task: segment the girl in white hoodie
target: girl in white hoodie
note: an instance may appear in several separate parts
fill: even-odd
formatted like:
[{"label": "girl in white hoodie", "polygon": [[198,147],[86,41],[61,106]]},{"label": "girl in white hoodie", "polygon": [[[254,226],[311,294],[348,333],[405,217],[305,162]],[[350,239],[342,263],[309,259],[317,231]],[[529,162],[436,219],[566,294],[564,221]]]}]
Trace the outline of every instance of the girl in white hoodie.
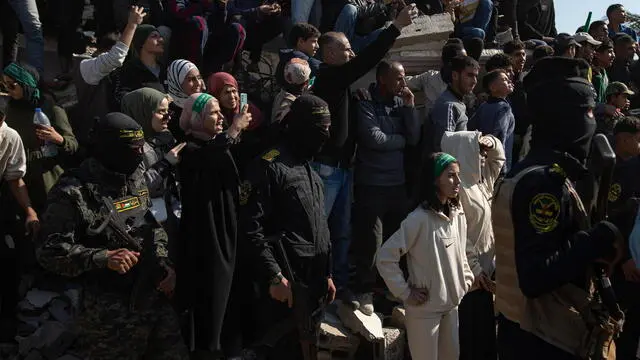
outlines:
[{"label": "girl in white hoodie", "polygon": [[[428,360],[457,360],[459,356],[458,327],[458,306],[462,298],[473,283],[473,276],[465,254],[467,231],[467,224],[458,199],[460,189],[459,164],[455,158],[445,153],[435,153],[428,159],[423,169],[424,184],[419,193],[420,204],[402,223],[400,229],[385,242],[377,253],[376,263],[380,274],[393,294],[404,301],[406,309],[406,326],[410,351],[413,359]],[[406,254],[409,278],[405,279],[399,264],[400,258]]]}]

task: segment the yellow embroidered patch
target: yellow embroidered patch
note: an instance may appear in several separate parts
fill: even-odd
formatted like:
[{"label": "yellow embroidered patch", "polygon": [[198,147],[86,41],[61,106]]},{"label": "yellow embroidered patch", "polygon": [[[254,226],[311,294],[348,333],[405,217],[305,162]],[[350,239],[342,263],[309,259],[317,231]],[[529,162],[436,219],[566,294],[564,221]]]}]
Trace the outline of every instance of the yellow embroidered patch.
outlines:
[{"label": "yellow embroidered patch", "polygon": [[566,173],[562,167],[561,167],[556,163],[554,163],[549,171],[552,173],[555,173],[561,175],[561,176],[566,178],[567,177]]},{"label": "yellow embroidered patch", "polygon": [[114,203],[114,208],[115,208],[117,212],[122,212],[130,210],[136,208],[140,206],[140,202],[138,197],[133,197],[115,202]]},{"label": "yellow embroidered patch", "polygon": [[280,155],[280,153],[278,150],[274,149],[273,149],[263,155],[262,158],[263,159],[270,162],[274,160],[276,157]]},{"label": "yellow embroidered patch", "polygon": [[540,193],[533,197],[529,205],[529,218],[531,226],[539,233],[545,233],[553,231],[558,226],[558,219],[560,212],[560,202],[554,195],[547,193]]},{"label": "yellow embroidered patch", "polygon": [[120,131],[120,138],[126,139],[139,140],[144,139],[144,135],[143,130],[131,130],[123,129],[121,130]]},{"label": "yellow embroidered patch", "polygon": [[142,190],[138,192],[138,196],[141,197],[148,196],[148,190]]},{"label": "yellow embroidered patch", "polygon": [[244,181],[240,186],[239,200],[239,204],[243,206],[246,205],[250,196],[252,188],[252,186],[248,181]]},{"label": "yellow embroidered patch", "polygon": [[608,194],[608,198],[609,202],[614,202],[618,200],[621,194],[622,189],[620,184],[617,183],[612,185]]}]

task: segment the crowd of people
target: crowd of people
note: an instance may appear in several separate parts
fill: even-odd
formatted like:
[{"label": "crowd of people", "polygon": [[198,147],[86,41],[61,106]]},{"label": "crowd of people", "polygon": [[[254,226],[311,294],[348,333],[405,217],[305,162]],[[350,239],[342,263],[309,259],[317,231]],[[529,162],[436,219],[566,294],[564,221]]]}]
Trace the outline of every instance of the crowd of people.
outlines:
[{"label": "crowd of people", "polygon": [[[48,353],[80,359],[242,359],[244,349],[251,348],[265,359],[314,359],[317,352],[317,327],[327,305],[333,302],[373,317],[381,304],[405,304],[408,347],[413,359],[603,359],[616,352],[618,359],[640,359],[640,217],[636,176],[640,170],[640,56],[638,34],[629,26],[623,5],[610,5],[606,21],[593,21],[573,34],[556,32],[553,1],[423,0],[406,5],[402,0],[263,2],[244,0],[192,0],[95,2],[96,49],[92,57],[70,66],[84,1],[65,1],[57,46],[64,74],[44,82],[43,39],[36,1],[2,1],[3,67],[1,86],[8,99],[0,114],[0,224],[0,343],[19,341],[19,357],[41,350],[33,339],[49,328],[16,310],[25,308],[29,288],[61,294],[73,284],[82,288],[82,303],[72,315],[72,335],[49,344]],[[384,59],[399,35],[419,14],[450,13],[456,28],[442,48],[441,69],[407,75],[401,62]],[[240,77],[258,70],[263,46],[280,34],[288,41],[273,75],[280,90],[268,105],[243,91]],[[66,109],[57,104],[52,88],[67,80],[75,84],[78,104]],[[15,34],[19,23],[26,33],[26,61],[17,61]],[[353,84],[372,71],[376,80],[366,88],[354,89]],[[500,46],[495,35],[506,29],[515,39]],[[479,65],[483,48],[503,49]],[[242,51],[249,53],[249,64],[243,64]]]}]

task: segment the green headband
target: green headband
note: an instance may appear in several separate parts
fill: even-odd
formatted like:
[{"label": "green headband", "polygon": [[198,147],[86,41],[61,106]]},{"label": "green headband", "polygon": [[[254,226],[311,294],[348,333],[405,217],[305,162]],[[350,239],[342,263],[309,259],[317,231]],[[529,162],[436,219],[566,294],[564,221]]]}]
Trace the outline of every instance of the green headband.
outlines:
[{"label": "green headband", "polygon": [[435,163],[435,167],[434,171],[435,173],[435,177],[438,178],[447,167],[451,164],[457,162],[457,160],[451,155],[446,153],[442,153],[436,158]]},{"label": "green headband", "polygon": [[4,74],[12,78],[21,85],[29,87],[34,89],[33,97],[38,101],[40,97],[40,94],[37,82],[35,78],[32,74],[22,67],[15,63],[12,63],[4,68]]},{"label": "green headband", "polygon": [[197,98],[193,104],[192,109],[192,111],[197,113],[201,113],[206,104],[209,100],[213,98],[214,97],[206,93],[201,93]]}]

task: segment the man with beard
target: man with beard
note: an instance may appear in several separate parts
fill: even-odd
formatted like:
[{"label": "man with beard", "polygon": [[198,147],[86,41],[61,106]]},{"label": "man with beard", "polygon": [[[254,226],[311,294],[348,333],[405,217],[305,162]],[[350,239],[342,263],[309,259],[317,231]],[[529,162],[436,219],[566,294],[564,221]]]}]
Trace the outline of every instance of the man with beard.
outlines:
[{"label": "man with beard", "polygon": [[602,306],[594,292],[594,268],[597,263],[610,267],[619,258],[622,238],[617,228],[606,220],[591,225],[584,206],[574,187],[575,182],[585,180],[588,173],[585,165],[596,126],[593,114],[595,104],[593,88],[585,77],[588,66],[583,60],[560,58],[546,58],[539,61],[524,81],[533,118],[533,126],[531,150],[522,162],[516,164],[500,186],[492,207],[497,259],[497,278],[496,309],[500,312],[498,338],[499,359],[503,360],[518,359],[565,359],[606,358],[614,346],[609,347],[619,328],[606,307]]},{"label": "man with beard", "polygon": [[178,319],[165,296],[173,293],[176,278],[167,253],[167,235],[148,210],[150,203],[142,167],[144,136],[141,127],[132,118],[120,113],[109,113],[97,124],[92,135],[92,156],[83,162],[78,169],[66,172],[49,194],[48,206],[42,217],[42,225],[36,252],[37,260],[44,269],[84,285],[83,310],[76,319],[79,332],[71,351],[85,359],[188,359],[186,349],[180,334]]},{"label": "man with beard", "polygon": [[[313,314],[323,301],[331,302],[335,296],[335,288],[331,275],[331,245],[328,226],[324,210],[324,194],[322,180],[312,168],[310,161],[319,151],[328,138],[331,119],[327,103],[314,95],[303,95],[295,100],[284,120],[288,126],[280,144],[266,152],[252,163],[247,171],[247,180],[242,184],[240,197],[241,213],[241,228],[245,229],[246,242],[255,255],[255,272],[260,275],[255,279],[261,287],[261,293],[269,294],[260,322],[267,326],[267,336],[270,340],[263,339],[262,344],[273,347],[267,354],[268,359],[303,359],[301,345],[312,351],[317,320]],[[279,326],[292,317],[295,312],[297,321],[291,321],[288,326]],[[305,321],[308,331],[300,331],[300,321]],[[306,290],[293,293],[302,287]],[[304,313],[300,318],[299,310]]]}]

